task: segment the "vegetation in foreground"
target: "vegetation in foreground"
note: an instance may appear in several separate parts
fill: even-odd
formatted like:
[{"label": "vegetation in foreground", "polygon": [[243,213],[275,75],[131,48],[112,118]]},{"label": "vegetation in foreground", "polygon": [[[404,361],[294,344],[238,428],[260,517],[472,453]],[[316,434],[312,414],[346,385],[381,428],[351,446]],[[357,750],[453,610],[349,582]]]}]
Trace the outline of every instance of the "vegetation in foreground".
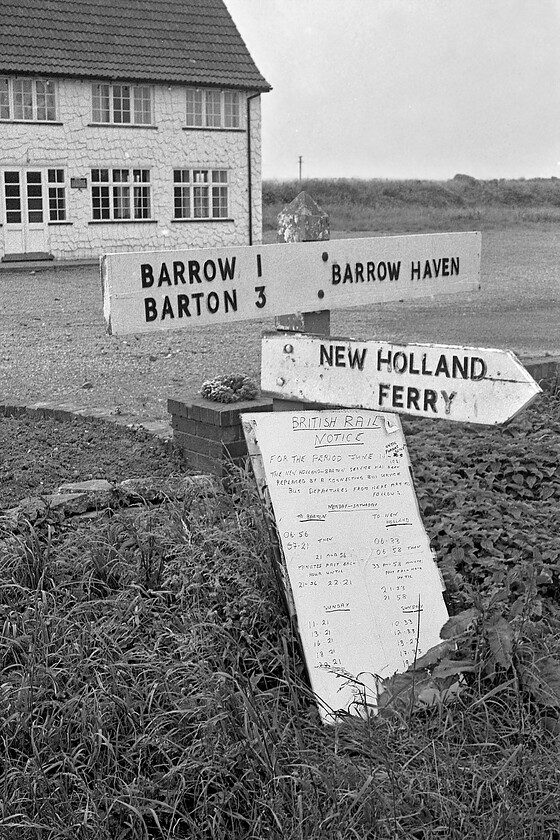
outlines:
[{"label": "vegetation in foreground", "polygon": [[[0,547],[0,786],[0,835],[3,840],[178,840],[262,840],[437,839],[512,838],[557,840],[560,821],[560,458],[560,399],[550,394],[504,429],[484,429],[418,420],[405,422],[421,506],[448,588],[452,618],[445,633],[454,641],[435,652],[410,682],[391,685],[382,714],[323,727],[305,685],[295,637],[282,611],[269,559],[269,539],[251,477],[240,473],[231,486],[162,505],[109,510],[96,519],[60,520],[52,514],[2,528]],[[418,703],[418,686],[429,679],[435,688],[433,706]],[[459,676],[464,684],[459,696],[444,703],[443,692]]]},{"label": "vegetation in foreground", "polygon": [[277,230],[277,214],[302,191],[306,191],[329,217],[331,231],[366,231],[376,233],[406,233],[453,230],[485,230],[509,226],[541,224],[558,224],[560,220],[560,179],[478,180],[469,176],[459,174],[449,181],[403,180],[315,179],[297,181],[264,181],[262,190],[263,206],[263,229],[265,233]]}]

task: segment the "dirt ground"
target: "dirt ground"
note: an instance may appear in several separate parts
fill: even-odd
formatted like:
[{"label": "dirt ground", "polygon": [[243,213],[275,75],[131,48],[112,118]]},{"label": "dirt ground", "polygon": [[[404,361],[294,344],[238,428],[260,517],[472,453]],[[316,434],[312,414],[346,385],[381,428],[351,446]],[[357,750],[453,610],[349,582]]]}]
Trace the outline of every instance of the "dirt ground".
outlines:
[{"label": "dirt ground", "polygon": [[[260,381],[260,334],[275,327],[272,320],[171,331],[162,335],[114,337],[105,335],[99,275],[97,266],[59,267],[46,269],[0,270],[0,404],[55,401],[86,409],[101,409],[129,423],[168,422],[167,399],[194,395],[206,378],[225,373],[244,373]],[[331,335],[512,349],[522,357],[560,356],[560,233],[551,226],[483,233],[482,291],[331,313]],[[44,487],[51,491],[58,480],[108,477],[115,451],[127,453],[114,479],[128,478],[135,465],[143,472],[152,472],[158,459],[167,459],[163,449],[142,466],[143,451],[129,442],[130,432],[117,430],[104,435],[102,425],[95,424],[85,431],[66,423],[26,423],[3,420],[0,441],[4,482],[22,479],[13,493]],[[42,443],[55,437],[58,449],[50,443],[46,454]],[[164,469],[173,470],[177,464],[166,464]]]},{"label": "dirt ground", "polygon": [[16,417],[0,417],[0,511],[16,506],[23,498],[56,492],[63,483],[101,479],[105,479],[116,484],[127,479],[150,477],[168,478],[186,472],[182,457],[167,444],[142,429],[128,429],[102,421],[87,421],[82,419],[62,420],[26,416]]}]

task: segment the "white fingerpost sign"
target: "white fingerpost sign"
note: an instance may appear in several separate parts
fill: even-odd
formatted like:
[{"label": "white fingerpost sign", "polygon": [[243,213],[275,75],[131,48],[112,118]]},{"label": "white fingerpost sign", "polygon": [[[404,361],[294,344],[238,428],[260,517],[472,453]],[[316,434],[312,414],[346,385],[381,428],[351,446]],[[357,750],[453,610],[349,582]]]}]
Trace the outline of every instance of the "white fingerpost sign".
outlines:
[{"label": "white fingerpost sign", "polygon": [[379,341],[356,341],[352,339],[271,333],[263,336],[262,347],[261,386],[263,391],[277,397],[300,401],[395,412],[417,416],[491,425],[502,424],[528,406],[542,390],[512,352],[505,350],[430,344],[396,344]]},{"label": "white fingerpost sign", "polygon": [[373,238],[362,238],[256,246],[239,246],[181,251],[136,252],[105,255],[101,263],[105,321],[111,334],[146,333],[282,315],[287,310],[303,312],[339,309],[378,303],[477,290],[480,280],[481,235],[477,231]]}]

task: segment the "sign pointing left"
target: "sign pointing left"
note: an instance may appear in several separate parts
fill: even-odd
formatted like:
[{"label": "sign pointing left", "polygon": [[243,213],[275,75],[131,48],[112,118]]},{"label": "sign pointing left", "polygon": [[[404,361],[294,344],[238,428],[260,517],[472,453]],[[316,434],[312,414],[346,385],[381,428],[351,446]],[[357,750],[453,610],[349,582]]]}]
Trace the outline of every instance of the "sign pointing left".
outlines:
[{"label": "sign pointing left", "polygon": [[378,341],[359,341],[303,335],[274,333],[263,336],[261,386],[263,391],[278,397],[327,405],[378,410],[426,417],[490,425],[505,423],[533,401],[542,390],[511,351],[446,345],[414,344],[401,345]]},{"label": "sign pointing left", "polygon": [[283,315],[286,311],[305,312],[340,309],[389,301],[474,291],[479,288],[481,237],[477,231],[293,243],[289,245],[237,246],[179,251],[136,252],[105,255],[102,260],[102,275],[104,311],[108,332],[115,334],[154,332]]}]

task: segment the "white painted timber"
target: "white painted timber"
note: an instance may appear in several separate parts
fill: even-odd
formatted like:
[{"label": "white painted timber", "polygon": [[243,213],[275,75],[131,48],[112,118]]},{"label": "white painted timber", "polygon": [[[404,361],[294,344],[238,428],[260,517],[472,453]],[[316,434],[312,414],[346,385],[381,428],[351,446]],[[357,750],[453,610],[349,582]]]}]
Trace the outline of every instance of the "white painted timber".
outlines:
[{"label": "white painted timber", "polygon": [[155,332],[172,329],[190,329],[194,326],[270,317],[288,312],[306,312],[346,308],[388,301],[472,291],[479,287],[481,236],[477,231],[421,235],[366,238],[258,246],[244,246],[178,251],[134,252],[106,255],[102,260],[104,311],[108,332],[115,334]]},{"label": "white painted timber", "polygon": [[264,335],[262,345],[261,386],[263,391],[278,397],[298,401],[402,413],[418,416],[489,425],[501,424],[509,420],[534,400],[542,390],[511,351],[505,350],[429,344],[396,344],[380,341],[355,341],[351,339],[273,333]]}]

